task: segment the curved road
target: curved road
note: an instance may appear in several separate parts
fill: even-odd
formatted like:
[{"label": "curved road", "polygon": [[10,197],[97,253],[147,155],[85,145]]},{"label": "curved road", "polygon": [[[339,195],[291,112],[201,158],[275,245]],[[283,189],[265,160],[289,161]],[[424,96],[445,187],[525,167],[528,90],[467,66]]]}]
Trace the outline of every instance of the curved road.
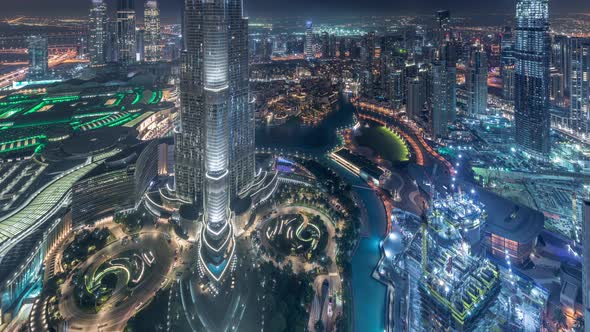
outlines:
[{"label": "curved road", "polygon": [[133,301],[125,301],[117,306],[114,305],[121,300],[122,294],[115,294],[104,304],[99,312],[95,314],[87,312],[78,307],[75,296],[71,276],[62,287],[62,299],[59,305],[60,312],[69,325],[69,329],[75,331],[122,331],[127,322],[143,304],[147,303],[161,287],[170,271],[174,255],[172,245],[168,244],[166,236],[158,231],[140,234],[138,243],[130,240],[125,246],[122,240],[113,243],[98,252],[79,266],[80,270],[85,271],[91,268],[95,268],[107,261],[129,250],[136,250],[142,252],[151,250],[155,258],[153,265],[147,270],[143,280],[134,290],[132,294]]}]

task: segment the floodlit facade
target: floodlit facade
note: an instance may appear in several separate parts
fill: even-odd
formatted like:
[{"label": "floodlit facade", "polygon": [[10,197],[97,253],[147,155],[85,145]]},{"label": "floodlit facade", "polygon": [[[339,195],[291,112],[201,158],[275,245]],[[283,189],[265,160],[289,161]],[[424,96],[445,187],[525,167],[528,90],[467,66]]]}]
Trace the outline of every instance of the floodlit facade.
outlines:
[{"label": "floodlit facade", "polygon": [[516,6],[516,42],[514,51],[515,63],[515,107],[516,141],[518,145],[534,155],[547,156],[550,151],[550,123],[549,100],[549,74],[550,58],[549,25],[548,0],[518,0]]},{"label": "floodlit facade", "polygon": [[107,57],[107,36],[108,32],[107,29],[108,25],[107,6],[104,0],[93,0],[90,11],[89,20],[89,46],[90,62],[92,66],[99,66],[105,64]]},{"label": "floodlit facade", "polygon": [[153,0],[145,2],[144,15],[144,24],[145,28],[144,43],[144,56],[146,62],[158,62],[161,58],[161,50],[160,43],[161,39],[160,12],[158,2]]},{"label": "floodlit facade", "polygon": [[240,0],[216,1],[186,1],[185,6],[184,28],[186,33],[181,78],[181,122],[176,134],[175,169],[177,193],[181,199],[191,202],[203,211],[203,230],[200,236],[200,266],[217,280],[221,278],[233,258],[234,245],[231,224],[230,200],[254,179],[254,117],[249,99],[248,70],[247,20],[242,17],[242,5]]},{"label": "floodlit facade", "polygon": [[135,32],[136,26],[136,14],[134,4],[134,0],[118,0],[118,4],[116,16],[117,24],[117,52],[118,62],[123,65],[127,65],[135,62],[137,53],[136,44],[136,36]]}]

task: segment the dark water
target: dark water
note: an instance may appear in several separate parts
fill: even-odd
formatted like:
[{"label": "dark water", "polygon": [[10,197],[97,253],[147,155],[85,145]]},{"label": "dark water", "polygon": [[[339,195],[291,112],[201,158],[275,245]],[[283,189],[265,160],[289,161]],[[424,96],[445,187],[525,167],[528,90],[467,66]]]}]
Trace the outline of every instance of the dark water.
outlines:
[{"label": "dark water", "polygon": [[385,330],[386,287],[372,277],[372,273],[380,258],[380,241],[385,237],[386,227],[386,215],[383,205],[374,190],[367,190],[365,182],[331,160],[331,166],[349,183],[353,186],[353,190],[364,203],[368,214],[369,230],[368,237],[361,238],[359,245],[352,259],[352,280],[354,315],[354,327],[356,332],[381,332]]},{"label": "dark water", "polygon": [[321,123],[316,126],[305,126],[296,120],[292,120],[282,125],[276,126],[257,126],[256,133],[256,146],[260,148],[279,148],[292,151],[296,150],[311,153],[319,153],[327,151],[338,143],[338,139],[336,133],[337,129],[351,125],[353,122],[353,113],[354,107],[345,96],[341,96],[336,104],[334,104],[335,110],[330,113]]}]

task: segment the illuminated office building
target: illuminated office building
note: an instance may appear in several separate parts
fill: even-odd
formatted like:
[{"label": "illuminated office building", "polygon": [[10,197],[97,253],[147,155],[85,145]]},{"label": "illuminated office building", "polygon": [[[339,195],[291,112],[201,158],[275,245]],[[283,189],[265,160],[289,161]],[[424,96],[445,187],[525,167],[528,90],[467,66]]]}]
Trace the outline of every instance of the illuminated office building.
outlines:
[{"label": "illuminated office building", "polygon": [[510,27],[505,27],[502,34],[501,39],[501,67],[500,67],[502,79],[503,86],[502,87],[502,93],[504,100],[510,102],[514,102],[514,67],[515,61],[513,53],[514,49],[514,42],[513,29]]},{"label": "illuminated office building", "polygon": [[474,48],[471,53],[469,61],[467,65],[466,76],[467,100],[467,113],[472,117],[476,117],[487,114],[487,102],[488,94],[487,77],[488,67],[486,54],[482,45],[478,44]]},{"label": "illuminated office building", "polygon": [[432,136],[436,138],[442,138],[447,137],[449,130],[449,125],[456,120],[456,66],[448,66],[446,61],[436,61],[432,67]]},{"label": "illuminated office building", "polygon": [[304,51],[306,60],[307,59],[313,59],[314,57],[313,42],[313,25],[311,21],[306,22],[305,42],[305,46]]},{"label": "illuminated office building", "polygon": [[515,107],[516,141],[518,145],[528,152],[538,156],[548,156],[550,149],[550,124],[549,101],[549,68],[550,62],[549,27],[548,0],[518,0],[516,6],[516,42],[514,51],[515,61]]},{"label": "illuminated office building", "polygon": [[374,97],[374,74],[373,74],[376,44],[376,39],[375,32],[369,32],[363,37],[360,58],[360,71],[362,86],[362,90],[364,95],[368,97]]},{"label": "illuminated office building", "polygon": [[136,26],[136,15],[134,7],[134,0],[118,0],[117,13],[116,12],[117,30],[117,52],[118,62],[123,65],[127,65],[135,62],[137,53],[136,42],[136,36],[135,32]]},{"label": "illuminated office building", "polygon": [[46,77],[48,72],[48,42],[46,37],[38,36],[32,36],[28,38],[29,71],[28,74],[29,79],[35,80],[38,79],[42,79]]},{"label": "illuminated office building", "polygon": [[408,80],[408,87],[406,112],[411,119],[417,119],[421,117],[425,101],[425,96],[423,92],[423,86],[425,83],[418,77]]},{"label": "illuminated office building", "polygon": [[590,40],[581,38],[572,38],[571,41],[571,69],[571,82],[570,87],[571,91],[570,117],[572,124],[572,128],[584,132],[588,131],[588,124],[590,120]]},{"label": "illuminated office building", "polygon": [[144,27],[145,31],[144,40],[144,56],[146,62],[158,62],[161,58],[161,52],[160,43],[161,39],[160,16],[160,12],[157,1],[150,0],[145,3],[144,14]]},{"label": "illuminated office building", "polygon": [[93,0],[89,17],[89,44],[90,62],[92,66],[99,66],[105,64],[107,57],[107,48],[106,50],[107,42],[108,27],[107,4],[102,0]]}]

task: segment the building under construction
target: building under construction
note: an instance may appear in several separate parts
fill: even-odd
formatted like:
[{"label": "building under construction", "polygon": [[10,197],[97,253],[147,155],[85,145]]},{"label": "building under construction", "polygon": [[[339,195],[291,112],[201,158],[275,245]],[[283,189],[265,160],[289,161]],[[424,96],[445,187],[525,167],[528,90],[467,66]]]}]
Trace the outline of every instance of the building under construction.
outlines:
[{"label": "building under construction", "polygon": [[458,193],[434,199],[428,212],[421,217],[399,210],[393,210],[391,232],[382,243],[383,256],[373,276],[387,285],[390,293],[388,297],[387,331],[488,331],[496,327],[514,326],[512,322],[498,319],[499,316],[511,317],[510,313],[500,313],[495,308],[515,309],[503,304],[513,300],[500,299],[505,279],[499,267],[484,256],[486,251],[479,249],[479,233],[486,220],[485,206],[469,195]]}]

